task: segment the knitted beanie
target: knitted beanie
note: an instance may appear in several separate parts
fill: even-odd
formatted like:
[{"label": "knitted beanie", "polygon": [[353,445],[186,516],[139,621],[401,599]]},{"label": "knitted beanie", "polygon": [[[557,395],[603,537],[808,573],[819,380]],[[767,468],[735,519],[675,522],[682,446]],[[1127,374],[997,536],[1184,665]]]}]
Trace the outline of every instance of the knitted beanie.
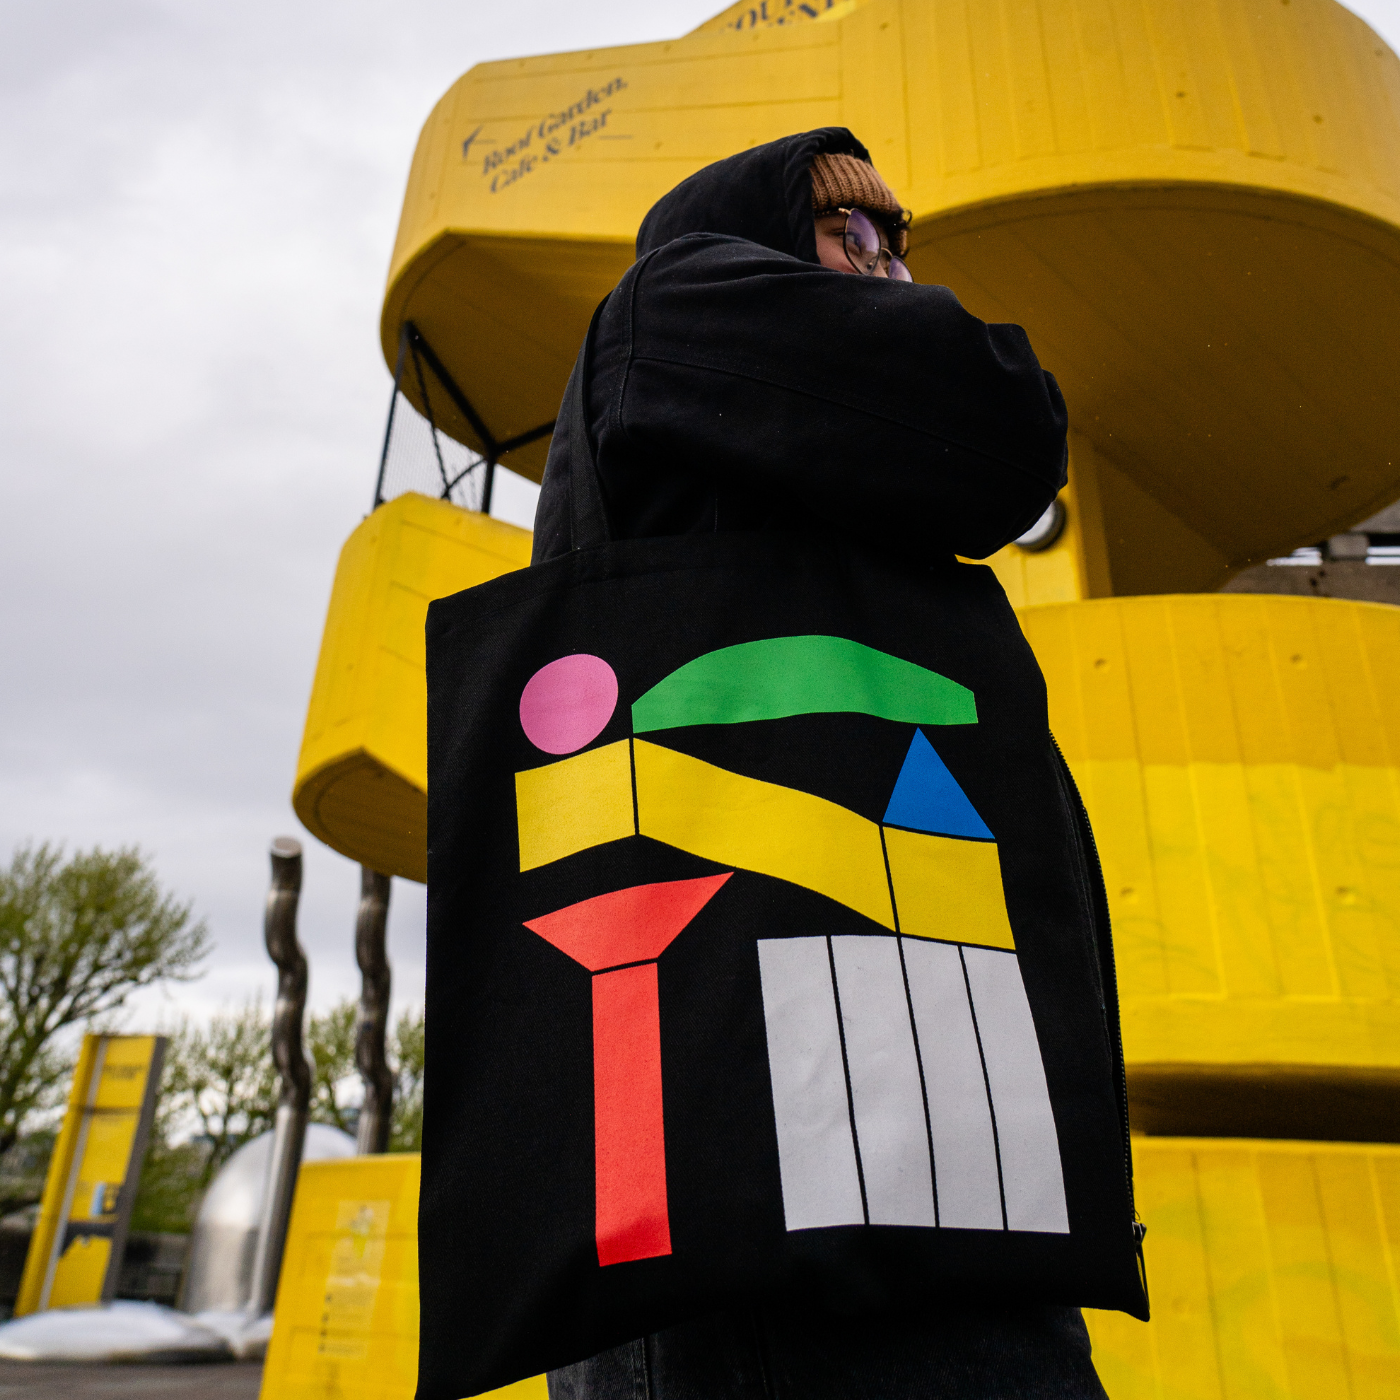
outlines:
[{"label": "knitted beanie", "polygon": [[845,208],[859,208],[877,217],[887,230],[893,251],[902,255],[907,247],[907,217],[897,198],[870,163],[843,152],[816,155],[810,168],[813,213],[818,217]]}]

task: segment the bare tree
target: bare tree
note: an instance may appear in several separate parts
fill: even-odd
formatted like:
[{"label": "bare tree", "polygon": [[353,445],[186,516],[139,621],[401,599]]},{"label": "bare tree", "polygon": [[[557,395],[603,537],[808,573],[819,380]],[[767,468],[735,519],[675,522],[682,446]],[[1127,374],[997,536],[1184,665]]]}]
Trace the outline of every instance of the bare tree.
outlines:
[{"label": "bare tree", "polygon": [[64,1030],[116,1012],[134,990],[162,980],[189,980],[209,948],[206,924],[193,920],[191,906],[163,892],[146,860],[137,849],[79,851],[66,861],[61,849],[45,845],[20,847],[0,874],[0,1153],[17,1141],[27,1115],[49,1102],[72,1063],[55,1049],[55,1040]]}]

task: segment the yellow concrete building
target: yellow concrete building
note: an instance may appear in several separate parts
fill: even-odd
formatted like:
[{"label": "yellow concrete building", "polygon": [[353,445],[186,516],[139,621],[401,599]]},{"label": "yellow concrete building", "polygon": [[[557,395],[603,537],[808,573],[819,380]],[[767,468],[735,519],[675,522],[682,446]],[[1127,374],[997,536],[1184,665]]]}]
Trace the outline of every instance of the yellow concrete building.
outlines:
[{"label": "yellow concrete building", "polygon": [[[1332,0],[758,0],[674,41],[478,65],[433,109],[415,153],[384,303],[381,341],[405,397],[459,444],[504,461],[538,479],[552,419],[592,308],[628,266],[637,222],[655,199],[696,168],[750,145],[823,124],[850,125],[914,215],[909,260],[917,280],[946,282],[978,316],[1021,323],[1065,390],[1073,425],[1066,530],[1044,551],[1010,547],[992,560],[1046,673],[1054,727],[1095,821],[1113,915],[1154,1321],[1094,1316],[1097,1359],[1113,1400],[1400,1395],[1400,1033],[1400,612],[1383,604],[1215,591],[1240,569],[1345,529],[1400,494],[1400,402],[1393,365],[1400,312],[1400,61],[1368,27]],[[525,563],[529,535],[444,502],[404,494],[377,509],[345,546],[296,780],[296,810],[321,839],[383,870],[423,879],[422,621],[428,600]]]}]

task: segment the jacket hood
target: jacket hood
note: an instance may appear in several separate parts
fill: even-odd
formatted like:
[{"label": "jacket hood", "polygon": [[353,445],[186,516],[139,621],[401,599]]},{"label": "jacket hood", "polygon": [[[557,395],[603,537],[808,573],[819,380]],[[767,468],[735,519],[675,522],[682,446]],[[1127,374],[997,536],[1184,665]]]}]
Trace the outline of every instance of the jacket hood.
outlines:
[{"label": "jacket hood", "polygon": [[847,153],[869,162],[868,149],[846,128],[830,127],[790,136],[750,149],[710,165],[683,181],[654,205],[643,220],[636,243],[637,258],[692,232],[739,237],[814,264],[818,264],[811,198],[810,166],[815,156],[822,153]]}]

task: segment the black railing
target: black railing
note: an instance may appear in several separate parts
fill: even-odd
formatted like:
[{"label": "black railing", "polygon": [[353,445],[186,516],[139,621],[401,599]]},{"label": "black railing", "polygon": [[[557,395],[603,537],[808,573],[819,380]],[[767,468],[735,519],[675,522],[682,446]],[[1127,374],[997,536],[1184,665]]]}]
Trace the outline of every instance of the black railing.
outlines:
[{"label": "black railing", "polygon": [[[553,421],[504,440],[496,439],[462,389],[457,385],[419,329],[411,322],[405,322],[400,333],[394,380],[373,503],[374,508],[407,491],[420,491],[464,507],[489,513],[496,466],[505,454],[546,436],[553,431]],[[480,444],[480,450],[469,448],[444,432],[438,424],[454,410]],[[405,389],[406,375],[422,406],[421,413]]]}]

